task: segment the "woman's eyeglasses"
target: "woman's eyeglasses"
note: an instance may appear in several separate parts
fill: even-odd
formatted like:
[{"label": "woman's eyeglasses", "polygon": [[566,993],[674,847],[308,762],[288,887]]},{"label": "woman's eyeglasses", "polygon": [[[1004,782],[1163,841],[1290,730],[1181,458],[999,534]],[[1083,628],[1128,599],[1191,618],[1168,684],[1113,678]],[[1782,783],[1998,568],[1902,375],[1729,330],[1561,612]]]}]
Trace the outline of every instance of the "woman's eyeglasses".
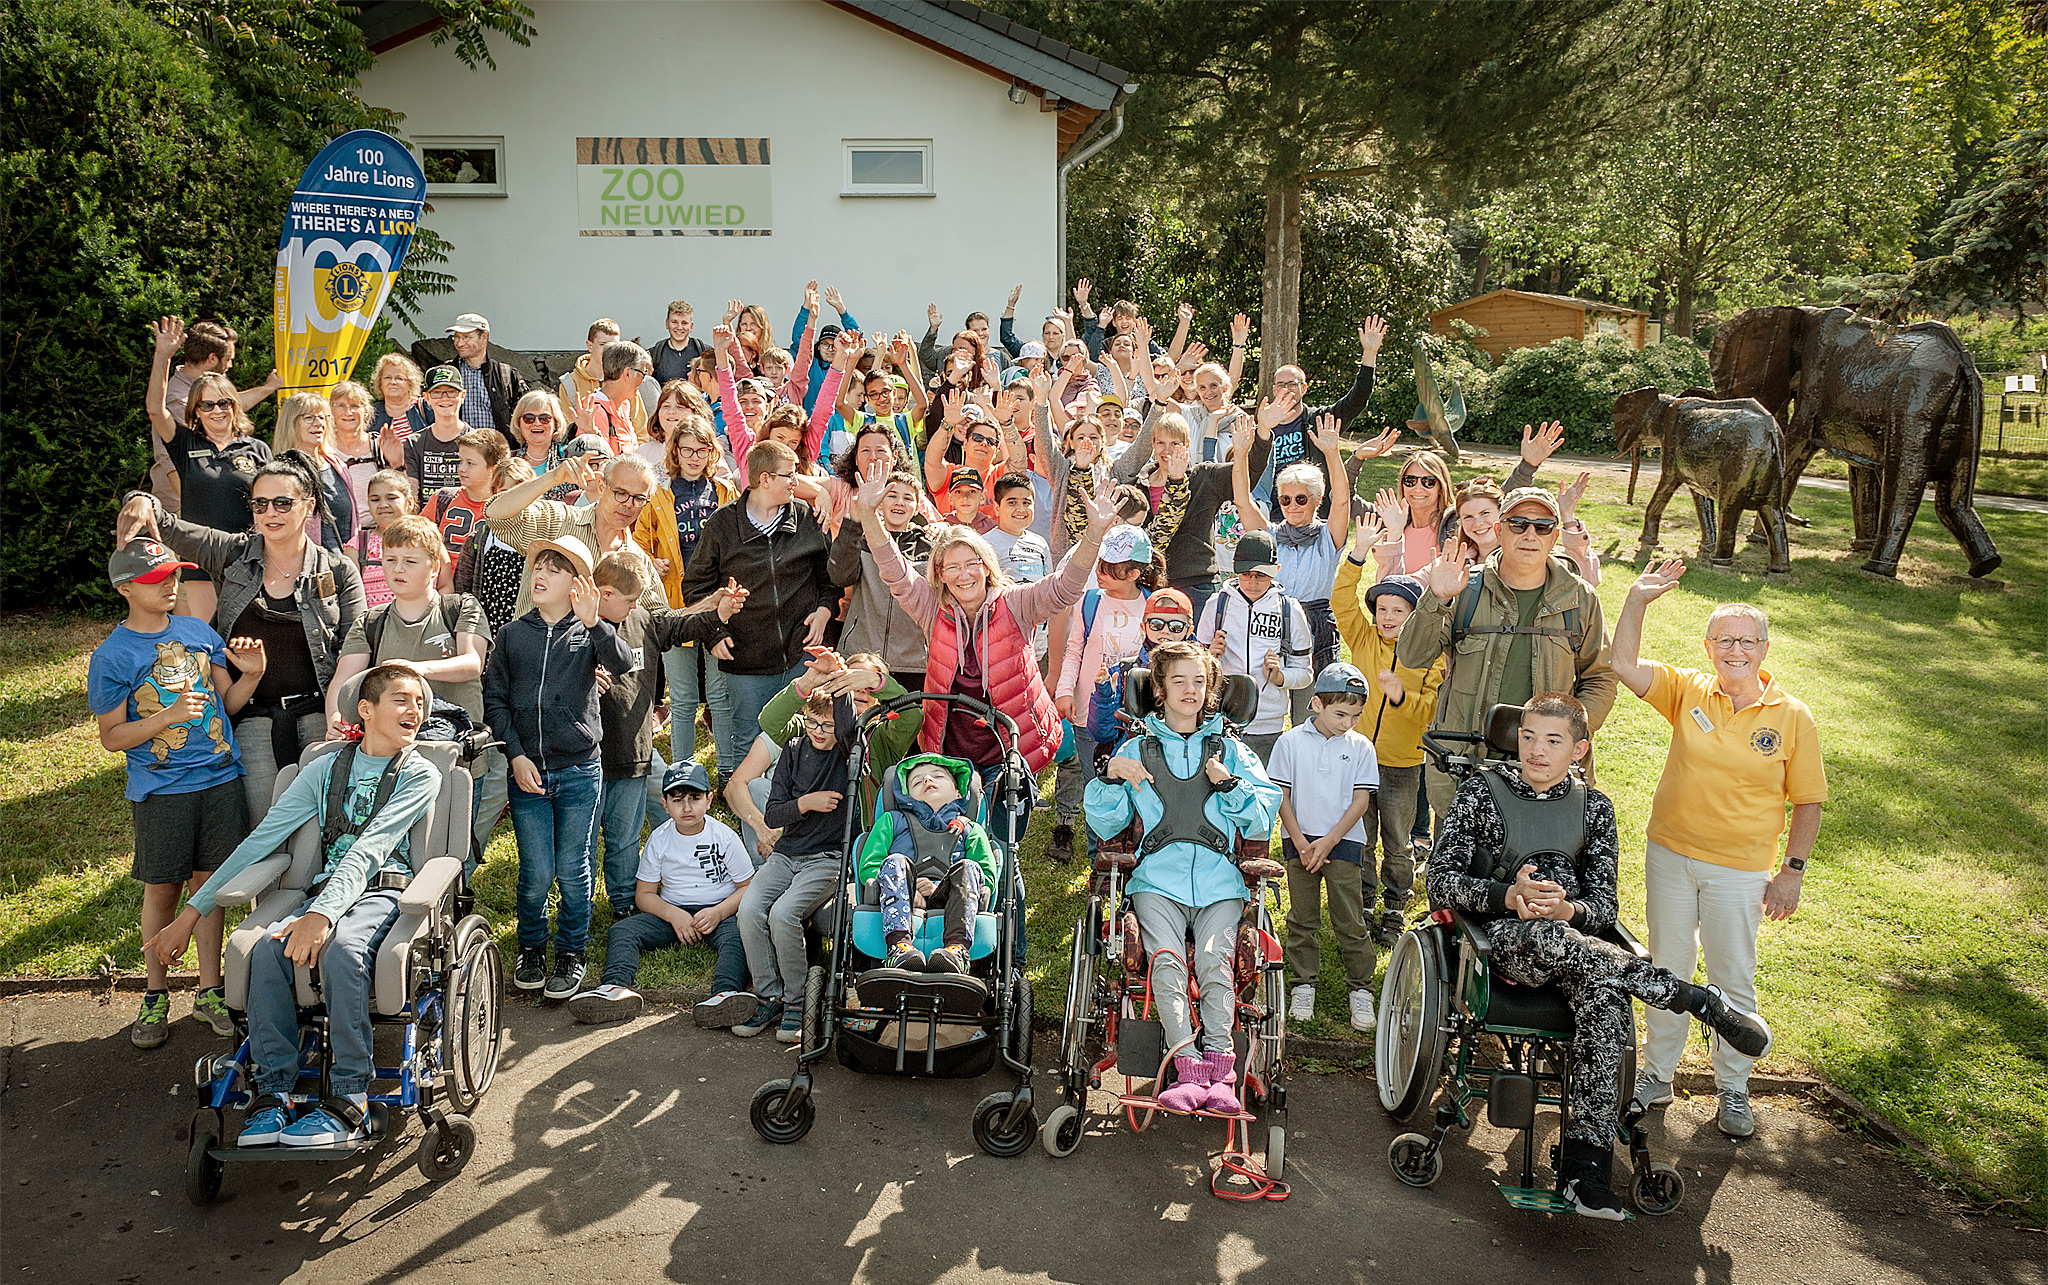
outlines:
[{"label": "woman's eyeglasses", "polygon": [[236,405],[235,399],[229,398],[212,400],[203,400],[196,403],[197,409],[204,412],[226,410]]},{"label": "woman's eyeglasses", "polygon": [[1157,630],[1173,637],[1184,636],[1191,631],[1192,626],[1185,621],[1148,618],[1142,623],[1147,630]]},{"label": "woman's eyeglasses", "polygon": [[1432,490],[1438,489],[1439,480],[1431,475],[1407,475],[1400,478],[1401,485],[1405,487],[1417,486]]},{"label": "woman's eyeglasses", "polygon": [[688,447],[677,448],[678,457],[686,459],[698,459],[707,458],[712,452],[712,448],[708,446]]},{"label": "woman's eyeglasses", "polygon": [[279,497],[253,497],[250,501],[250,506],[253,513],[260,514],[274,510],[280,513],[289,513],[300,501],[299,497],[281,496]]}]

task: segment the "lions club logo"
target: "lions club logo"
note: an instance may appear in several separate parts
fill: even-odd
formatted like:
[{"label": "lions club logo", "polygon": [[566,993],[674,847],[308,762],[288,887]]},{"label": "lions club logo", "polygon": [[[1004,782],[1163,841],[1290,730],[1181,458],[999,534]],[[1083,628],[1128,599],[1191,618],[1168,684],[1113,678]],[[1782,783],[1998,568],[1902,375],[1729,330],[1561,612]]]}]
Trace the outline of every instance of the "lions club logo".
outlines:
[{"label": "lions club logo", "polygon": [[368,277],[364,270],[355,263],[345,261],[336,264],[321,274],[327,300],[337,312],[358,311],[367,298]]},{"label": "lions club logo", "polygon": [[1750,740],[1751,747],[1761,755],[1769,756],[1775,753],[1781,742],[1781,736],[1777,730],[1769,728],[1761,728],[1754,732]]},{"label": "lions club logo", "polygon": [[237,455],[232,462],[233,468],[238,472],[253,475],[257,467],[254,459],[247,455]]}]

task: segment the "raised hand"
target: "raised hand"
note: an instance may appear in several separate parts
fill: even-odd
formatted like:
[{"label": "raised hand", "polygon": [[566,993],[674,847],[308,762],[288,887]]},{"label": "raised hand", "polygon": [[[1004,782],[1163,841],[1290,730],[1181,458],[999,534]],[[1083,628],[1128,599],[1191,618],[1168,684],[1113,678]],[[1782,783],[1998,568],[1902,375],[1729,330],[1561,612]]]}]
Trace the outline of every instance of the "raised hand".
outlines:
[{"label": "raised hand", "polygon": [[183,346],[185,328],[181,319],[174,316],[163,316],[153,326],[155,358],[161,362]]},{"label": "raised hand", "polygon": [[937,332],[943,321],[943,315],[938,308],[935,302],[928,303],[927,316],[929,328],[933,332]]},{"label": "raised hand", "polygon": [[575,396],[572,410],[579,428],[587,433],[593,426],[598,393],[594,389],[588,392],[580,392]]},{"label": "raised hand", "polygon": [[845,314],[844,299],[836,287],[826,287],[824,294],[825,304],[836,313]]},{"label": "raised hand", "polygon": [[712,329],[713,347],[718,367],[723,368],[730,364],[730,348],[736,336],[729,323],[721,323]]},{"label": "raised hand", "polygon": [[1591,478],[1590,471],[1581,471],[1576,479],[1561,489],[1559,498],[1561,523],[1569,524],[1574,518],[1576,509],[1586,490]]},{"label": "raised hand", "polygon": [[1361,345],[1362,365],[1375,365],[1377,354],[1385,338],[1388,327],[1384,320],[1376,314],[1367,317],[1358,329],[1358,335]]},{"label": "raised hand", "polygon": [[1148,319],[1141,315],[1133,319],[1131,326],[1131,332],[1140,352],[1149,352],[1149,346],[1154,333]]},{"label": "raised hand", "polygon": [[1310,442],[1320,451],[1327,455],[1334,455],[1339,451],[1341,422],[1335,414],[1325,413],[1315,421],[1314,429],[1308,435]]},{"label": "raised hand", "polygon": [[1370,549],[1383,538],[1385,530],[1375,510],[1369,507],[1358,515],[1358,520],[1352,546],[1352,554],[1355,560],[1363,563]]},{"label": "raised hand", "polygon": [[1405,687],[1398,675],[1391,669],[1381,670],[1376,677],[1378,685],[1390,703],[1399,703],[1404,699]]},{"label": "raised hand", "polygon": [[1266,433],[1270,433],[1283,425],[1291,422],[1299,416],[1300,410],[1298,396],[1292,393],[1276,390],[1273,395],[1260,404],[1256,417],[1257,425]]},{"label": "raised hand", "polygon": [[1194,309],[1191,303],[1184,300],[1177,305],[1176,312],[1177,322],[1182,325],[1190,324],[1194,316]]},{"label": "raised hand", "polygon": [[1646,605],[1663,596],[1677,586],[1686,568],[1682,559],[1673,559],[1660,564],[1651,562],[1628,589],[1627,599]]},{"label": "raised hand", "polygon": [[1426,586],[1438,599],[1449,602],[1463,589],[1469,573],[1458,554],[1458,537],[1454,534],[1443,542],[1435,559],[1429,564],[1424,577]]},{"label": "raised hand", "polygon": [[593,626],[598,618],[597,611],[599,599],[598,589],[591,577],[579,575],[574,580],[571,587],[571,601],[572,609],[580,621],[587,627]]},{"label": "raised hand", "polygon": [[1520,451],[1521,459],[1533,468],[1538,468],[1563,445],[1564,431],[1559,420],[1533,426],[1525,424],[1522,434]]},{"label": "raised hand", "polygon": [[1398,426],[1387,429],[1377,436],[1370,439],[1353,452],[1353,458],[1361,461],[1384,456],[1392,449],[1399,439],[1402,429]]},{"label": "raised hand", "polygon": [[865,350],[866,339],[859,331],[845,331],[838,337],[835,354],[835,366],[842,371],[851,370]]},{"label": "raised hand", "polygon": [[1390,487],[1382,487],[1375,497],[1374,506],[1382,526],[1390,533],[1398,531],[1405,527],[1408,514],[1396,490]]},{"label": "raised hand", "polygon": [[1233,314],[1230,324],[1230,336],[1234,348],[1241,348],[1247,345],[1250,331],[1250,321],[1247,315],[1242,313]]},{"label": "raised hand", "polygon": [[1083,277],[1079,279],[1073,288],[1072,294],[1078,310],[1086,312],[1090,295],[1092,291],[1092,282],[1090,278]]},{"label": "raised hand", "polygon": [[1121,520],[1115,492],[1106,488],[1100,488],[1098,493],[1084,497],[1082,502],[1088,516],[1086,538],[1098,544],[1103,536]]},{"label": "raised hand", "polygon": [[743,302],[738,299],[730,299],[726,307],[723,319],[725,325],[730,326],[739,316],[743,307]]},{"label": "raised hand", "polygon": [[[1034,392],[1034,401],[1041,403],[1047,401],[1052,385],[1052,378],[1042,370],[1034,372],[1029,375],[1030,382]],[[1062,372],[1062,379],[1066,378],[1065,372]]]}]

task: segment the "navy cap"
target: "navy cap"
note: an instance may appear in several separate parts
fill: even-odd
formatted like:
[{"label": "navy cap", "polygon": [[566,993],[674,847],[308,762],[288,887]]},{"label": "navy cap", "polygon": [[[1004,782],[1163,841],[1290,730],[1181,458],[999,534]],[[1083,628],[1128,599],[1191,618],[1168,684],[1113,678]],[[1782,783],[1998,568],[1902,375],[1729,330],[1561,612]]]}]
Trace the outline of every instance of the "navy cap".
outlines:
[{"label": "navy cap", "polygon": [[1323,669],[1317,677],[1312,694],[1338,694],[1368,696],[1372,690],[1362,672],[1353,665],[1343,662],[1334,662]]},{"label": "navy cap", "polygon": [[1364,594],[1364,600],[1369,609],[1373,606],[1379,596],[1390,593],[1400,597],[1412,606],[1417,605],[1424,588],[1422,581],[1413,575],[1400,574],[1387,577],[1369,587]]},{"label": "navy cap", "polygon": [[686,791],[707,794],[711,793],[711,782],[707,769],[700,763],[692,760],[672,764],[662,778],[662,791],[664,795],[680,791]]}]

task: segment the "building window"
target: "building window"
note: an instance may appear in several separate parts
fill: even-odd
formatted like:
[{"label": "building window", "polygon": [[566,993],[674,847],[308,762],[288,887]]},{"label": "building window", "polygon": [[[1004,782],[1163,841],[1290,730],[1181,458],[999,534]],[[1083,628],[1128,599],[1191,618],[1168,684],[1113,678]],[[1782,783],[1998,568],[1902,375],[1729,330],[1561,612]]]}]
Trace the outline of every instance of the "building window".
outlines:
[{"label": "building window", "polygon": [[474,196],[505,196],[505,142],[501,137],[466,137],[418,138],[413,141],[426,178],[426,195],[430,197]]},{"label": "building window", "polygon": [[842,196],[857,197],[880,196],[934,196],[931,140],[843,140]]}]

